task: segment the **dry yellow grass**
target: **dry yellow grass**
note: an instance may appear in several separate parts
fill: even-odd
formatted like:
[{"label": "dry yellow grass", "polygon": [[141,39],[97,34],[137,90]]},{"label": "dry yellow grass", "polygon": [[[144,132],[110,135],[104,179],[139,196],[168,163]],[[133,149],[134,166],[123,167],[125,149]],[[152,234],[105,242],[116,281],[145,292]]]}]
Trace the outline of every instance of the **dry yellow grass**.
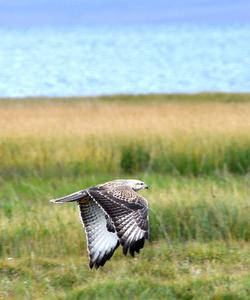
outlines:
[{"label": "dry yellow grass", "polygon": [[239,173],[245,173],[249,171],[250,161],[249,147],[250,143],[250,101],[241,101],[241,95],[235,95],[235,101],[226,102],[220,101],[216,102],[216,97],[212,95],[206,95],[205,101],[191,101],[192,97],[186,101],[182,100],[168,101],[154,101],[154,96],[145,102],[142,95],[140,100],[132,97],[125,101],[108,101],[99,98],[68,101],[56,100],[0,101],[0,157],[4,174],[10,174],[14,171],[23,173],[35,170],[39,173],[45,170],[70,170],[75,174],[81,172],[106,172],[110,173],[150,171],[163,172],[173,172],[183,174],[207,174],[218,170]]},{"label": "dry yellow grass", "polygon": [[177,133],[186,134],[204,134],[215,135],[219,134],[236,135],[242,135],[250,133],[250,103],[214,103],[210,102],[200,103],[148,103],[145,105],[142,103],[107,102],[85,101],[69,103],[61,102],[54,104],[45,101],[31,104],[27,103],[18,103],[14,102],[8,105],[0,105],[0,138],[10,137],[14,138],[19,137],[72,137],[83,138],[90,135],[114,135],[118,134],[133,135],[141,134],[159,136],[172,136]]}]

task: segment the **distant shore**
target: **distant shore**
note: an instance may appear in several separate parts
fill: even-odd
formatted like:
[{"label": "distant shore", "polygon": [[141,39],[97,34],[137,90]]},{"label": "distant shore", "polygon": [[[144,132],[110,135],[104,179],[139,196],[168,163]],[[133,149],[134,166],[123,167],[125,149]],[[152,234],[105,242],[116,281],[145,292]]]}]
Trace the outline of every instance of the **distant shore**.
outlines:
[{"label": "distant shore", "polygon": [[143,101],[150,102],[171,102],[175,101],[186,102],[203,102],[207,101],[218,102],[250,102],[250,93],[235,93],[213,92],[205,92],[201,93],[197,93],[191,94],[187,93],[173,94],[172,93],[166,94],[119,94],[111,95],[89,96],[74,96],[50,97],[44,96],[12,97],[0,97],[0,104],[4,102],[14,101],[37,102],[44,101],[42,102],[59,101],[66,102],[71,101],[75,102],[84,101],[110,101],[139,102]]}]

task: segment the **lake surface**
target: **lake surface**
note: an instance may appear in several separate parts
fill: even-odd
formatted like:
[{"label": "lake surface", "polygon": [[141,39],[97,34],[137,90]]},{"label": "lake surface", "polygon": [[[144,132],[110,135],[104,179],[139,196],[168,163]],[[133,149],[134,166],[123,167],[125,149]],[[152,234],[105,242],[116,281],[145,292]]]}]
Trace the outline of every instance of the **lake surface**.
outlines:
[{"label": "lake surface", "polygon": [[0,28],[0,97],[93,95],[125,93],[168,93],[212,91],[235,92],[250,92],[250,24],[197,25],[183,24],[178,25],[168,24],[141,25],[108,27],[104,26],[55,28],[9,29]]}]

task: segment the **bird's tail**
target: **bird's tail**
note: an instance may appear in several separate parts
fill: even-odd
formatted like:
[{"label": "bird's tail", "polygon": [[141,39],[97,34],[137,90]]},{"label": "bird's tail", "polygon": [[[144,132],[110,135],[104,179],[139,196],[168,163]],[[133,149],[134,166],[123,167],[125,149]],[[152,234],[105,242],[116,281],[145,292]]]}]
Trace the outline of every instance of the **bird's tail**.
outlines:
[{"label": "bird's tail", "polygon": [[57,204],[62,204],[68,202],[72,202],[80,200],[88,196],[88,192],[87,194],[86,190],[83,190],[76,192],[63,197],[62,197],[55,199],[50,200],[50,202]]}]

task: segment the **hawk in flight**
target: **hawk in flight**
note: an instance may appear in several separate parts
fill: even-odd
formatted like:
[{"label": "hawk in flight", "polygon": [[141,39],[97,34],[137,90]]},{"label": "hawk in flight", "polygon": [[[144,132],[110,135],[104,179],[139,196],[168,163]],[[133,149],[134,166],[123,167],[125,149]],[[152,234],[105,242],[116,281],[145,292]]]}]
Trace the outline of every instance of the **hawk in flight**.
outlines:
[{"label": "hawk in flight", "polygon": [[140,249],[144,246],[145,239],[148,239],[149,230],[148,221],[148,204],[146,199],[136,193],[138,191],[149,187],[143,181],[128,179],[130,180],[120,179],[115,180],[79,191],[61,198],[50,200],[54,203],[59,204],[76,201],[79,206],[80,217],[85,228],[89,258],[89,264],[90,268],[102,266],[110,259],[119,245],[123,246],[123,252],[125,256],[129,252],[133,257],[135,252],[139,253]]}]

